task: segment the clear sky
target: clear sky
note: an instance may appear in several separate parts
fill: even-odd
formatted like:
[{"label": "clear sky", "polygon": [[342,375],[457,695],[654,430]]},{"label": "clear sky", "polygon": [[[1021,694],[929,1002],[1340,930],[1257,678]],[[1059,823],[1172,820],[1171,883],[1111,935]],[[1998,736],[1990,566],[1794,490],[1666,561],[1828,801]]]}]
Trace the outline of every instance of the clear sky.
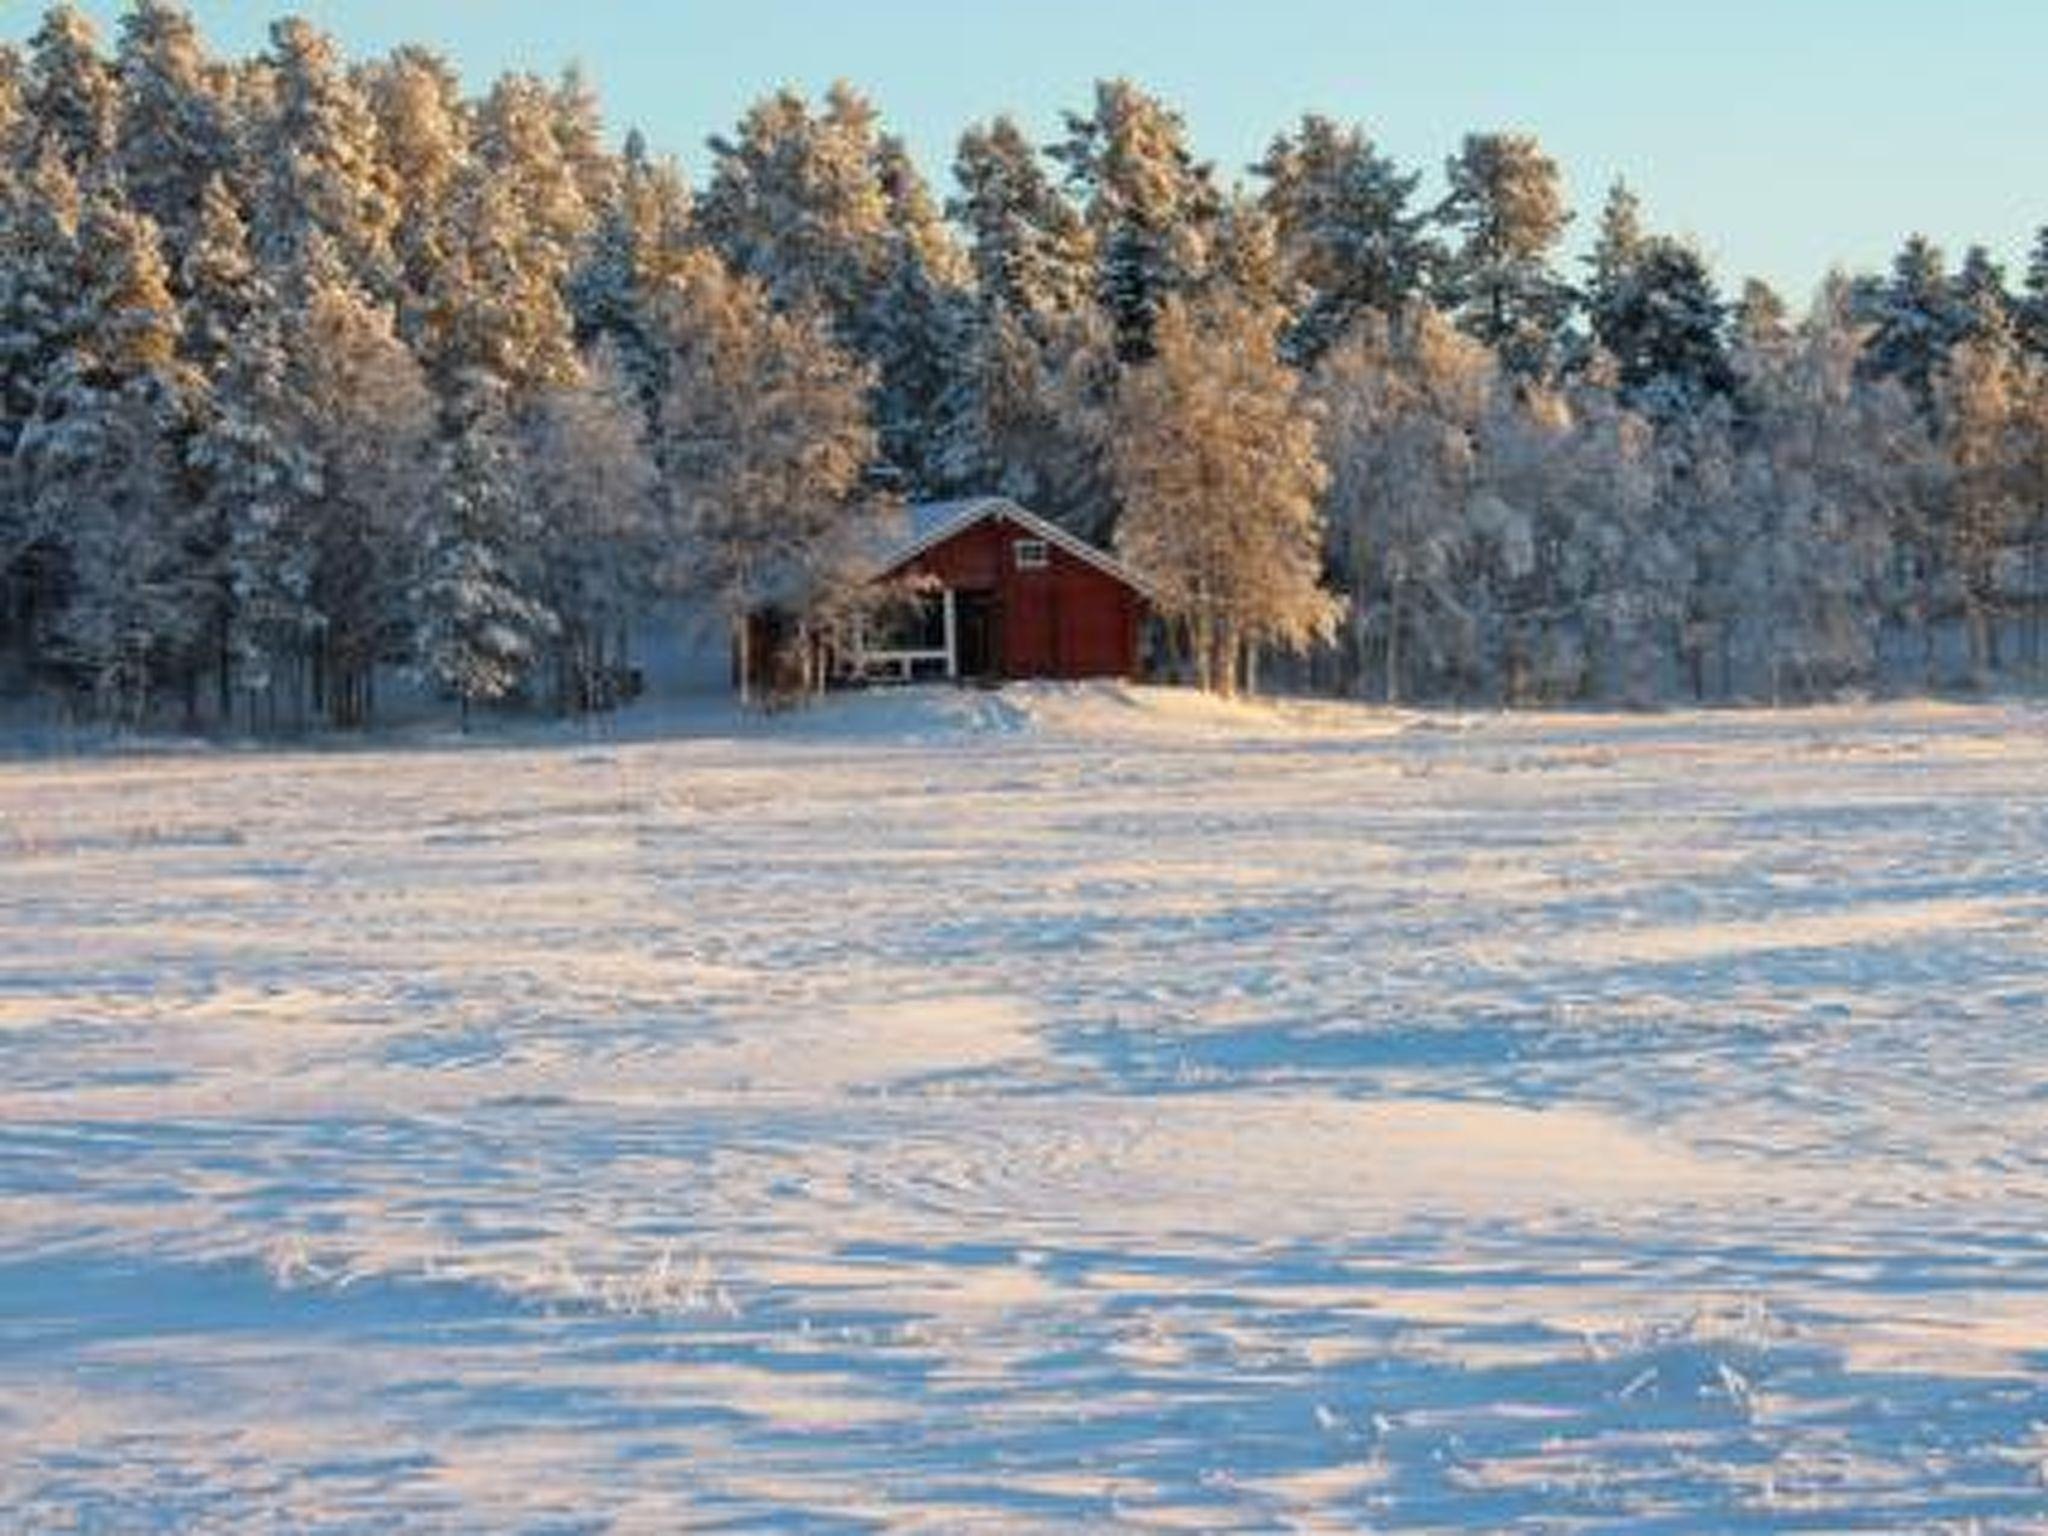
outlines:
[{"label": "clear sky", "polygon": [[[362,53],[416,40],[446,51],[475,83],[508,66],[551,72],[575,58],[597,79],[615,127],[636,124],[701,177],[706,135],[729,126],[751,98],[784,83],[815,92],[842,75],[864,88],[940,179],[961,126],[1005,108],[1049,138],[1063,109],[1085,104],[1094,77],[1126,73],[1172,101],[1189,120],[1198,150],[1231,177],[1304,109],[1362,122],[1384,149],[1436,182],[1443,159],[1466,131],[1505,128],[1536,133],[1562,165],[1585,234],[1608,181],[1623,176],[1642,194],[1653,227],[1696,237],[1730,285],[1755,272],[1802,298],[1829,264],[1880,266],[1908,231],[1924,230],[1956,255],[1972,240],[1987,243],[2019,273],[2032,230],[2048,221],[2048,11],[2043,0],[1742,0],[1696,5],[1644,0],[910,0],[309,0],[298,8]],[[192,8],[217,48],[240,53],[259,46],[270,8],[256,0],[199,0]],[[40,6],[0,0],[0,34],[32,31]],[[98,0],[87,9],[111,19],[119,0]]]}]

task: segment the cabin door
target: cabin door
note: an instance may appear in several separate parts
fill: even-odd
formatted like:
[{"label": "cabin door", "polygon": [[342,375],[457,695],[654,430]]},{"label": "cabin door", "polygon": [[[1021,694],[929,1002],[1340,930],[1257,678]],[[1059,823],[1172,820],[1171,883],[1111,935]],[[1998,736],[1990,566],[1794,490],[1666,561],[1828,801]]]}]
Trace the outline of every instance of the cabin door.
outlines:
[{"label": "cabin door", "polygon": [[994,592],[961,590],[954,593],[957,652],[959,677],[968,680],[991,680],[1000,675],[1001,641],[1000,621]]}]

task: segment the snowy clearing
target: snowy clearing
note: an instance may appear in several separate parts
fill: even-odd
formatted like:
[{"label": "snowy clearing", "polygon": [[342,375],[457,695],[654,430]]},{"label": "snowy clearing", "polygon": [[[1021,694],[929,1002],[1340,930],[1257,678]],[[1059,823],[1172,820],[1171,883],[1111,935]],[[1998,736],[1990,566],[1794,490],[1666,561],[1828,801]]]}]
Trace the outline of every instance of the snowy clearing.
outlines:
[{"label": "snowy clearing", "polygon": [[2048,715],[2021,705],[1610,718],[1413,716],[1327,705],[1265,708],[1102,688],[894,696],[664,741],[13,762],[0,778],[0,1504],[23,1529],[1281,1528],[2048,1529]]}]

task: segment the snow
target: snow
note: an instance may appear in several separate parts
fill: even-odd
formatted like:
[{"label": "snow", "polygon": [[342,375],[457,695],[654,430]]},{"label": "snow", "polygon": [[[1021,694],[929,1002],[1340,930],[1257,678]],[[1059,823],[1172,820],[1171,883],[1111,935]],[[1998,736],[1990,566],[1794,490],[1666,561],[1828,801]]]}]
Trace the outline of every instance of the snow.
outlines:
[{"label": "snow", "polygon": [[21,1529],[1364,1528],[1647,1530],[2032,1528],[2048,1505],[2048,944],[2048,718],[2032,706],[1907,704],[1761,714],[1456,716],[1054,687],[877,694],[756,721],[705,708],[602,743],[536,735],[323,751],[118,754],[0,762],[0,1504]]}]

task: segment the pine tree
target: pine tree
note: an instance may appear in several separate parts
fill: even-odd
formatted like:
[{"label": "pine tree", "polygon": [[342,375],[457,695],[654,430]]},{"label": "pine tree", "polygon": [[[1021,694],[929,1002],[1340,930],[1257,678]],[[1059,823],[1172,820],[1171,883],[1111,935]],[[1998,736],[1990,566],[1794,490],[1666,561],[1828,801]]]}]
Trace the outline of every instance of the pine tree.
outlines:
[{"label": "pine tree", "polygon": [[666,390],[665,353],[655,337],[649,307],[653,295],[681,268],[692,243],[689,193],[675,164],[650,160],[643,139],[636,133],[627,137],[611,199],[604,204],[565,287],[579,344],[588,349],[601,342],[610,345],[634,387],[651,426]]},{"label": "pine tree", "polygon": [[1046,173],[1035,150],[1013,119],[1002,116],[964,132],[953,164],[957,191],[946,210],[967,233],[976,288],[984,303],[1014,315],[1054,316],[1072,313],[1092,301],[1095,256],[1089,228]]},{"label": "pine tree", "polygon": [[1898,380],[1931,421],[1934,413],[1936,377],[1965,326],[1940,249],[1921,235],[1911,236],[1895,258],[1888,280],[1866,286],[1858,297],[1858,318],[1874,328],[1864,359],[1865,370],[1873,377]]},{"label": "pine tree", "polygon": [[88,690],[113,714],[136,725],[184,659],[196,610],[187,489],[177,471],[178,445],[187,420],[189,382],[177,358],[178,320],[154,227],[103,186],[80,205],[72,310],[64,341],[15,448],[29,519],[65,570],[69,598],[54,624],[54,644]]},{"label": "pine tree", "polygon": [[1302,649],[1330,633],[1337,605],[1321,585],[1321,497],[1329,478],[1317,450],[1317,413],[1277,350],[1278,315],[1235,299],[1218,298],[1197,310],[1182,300],[1170,299],[1159,318],[1154,362],[1128,372],[1118,395],[1112,463],[1124,510],[1116,531],[1117,552],[1150,580],[1162,615],[1185,627],[1199,684],[1226,694],[1236,693],[1245,675],[1248,649],[1267,646]]},{"label": "pine tree", "polygon": [[376,123],[380,181],[405,193],[397,199],[390,239],[395,266],[401,331],[414,346],[425,345],[438,323],[436,305],[449,287],[448,267],[456,262],[460,231],[454,204],[459,183],[471,159],[469,116],[454,69],[440,55],[409,46],[364,69],[360,76],[367,103]]},{"label": "pine tree", "polygon": [[1366,314],[1392,315],[1423,292],[1443,261],[1444,253],[1428,231],[1428,214],[1411,206],[1420,180],[1378,152],[1359,127],[1342,127],[1324,116],[1306,115],[1292,135],[1279,135],[1253,170],[1266,181],[1261,203],[1276,222],[1289,286],[1299,292],[1299,309],[1286,343],[1291,359],[1310,368]]},{"label": "pine tree", "polygon": [[1096,294],[1115,326],[1120,356],[1127,362],[1143,362],[1152,355],[1152,332],[1169,297],[1191,291],[1207,270],[1215,225],[1223,206],[1210,166],[1193,158],[1182,117],[1126,79],[1098,81],[1090,114],[1066,114],[1067,137],[1049,151],[1066,169],[1069,188],[1082,199],[1097,253]]},{"label": "pine tree", "polygon": [[420,568],[426,542],[417,524],[443,504],[434,453],[435,401],[414,357],[397,336],[392,311],[366,294],[324,237],[306,241],[286,288],[285,354],[290,360],[290,414],[284,425],[287,445],[312,459],[318,492],[284,540],[288,559],[306,562],[306,624],[319,641],[309,656],[312,704],[339,727],[361,726],[373,713],[376,667],[420,652],[408,631],[441,620],[407,601],[423,589]]},{"label": "pine tree", "polygon": [[26,131],[21,151],[30,160],[47,150],[61,160],[74,178],[83,181],[103,175],[112,164],[119,112],[118,88],[113,69],[101,54],[98,33],[84,13],[74,5],[63,3],[50,7],[30,41],[24,93]]},{"label": "pine tree", "polygon": [[1955,301],[1958,312],[1960,338],[1979,339],[2014,326],[2016,320],[2014,301],[2007,287],[2004,270],[1982,245],[1973,245],[1967,249],[1955,279]]},{"label": "pine tree", "polygon": [[885,137],[878,152],[878,168],[890,209],[890,233],[882,261],[880,285],[862,321],[856,350],[876,371],[873,417],[881,454],[897,485],[910,495],[928,497],[952,489],[945,472],[943,448],[949,418],[962,408],[974,316],[966,263],[901,142]]},{"label": "pine tree", "polygon": [[1463,236],[1446,269],[1441,295],[1463,329],[1496,351],[1508,373],[1520,378],[1540,378],[1555,368],[1563,329],[1572,304],[1572,292],[1552,269],[1549,258],[1570,220],[1557,167],[1532,137],[1508,134],[1471,134],[1445,168],[1450,191],[1437,216]]},{"label": "pine tree", "polygon": [[2043,387],[2038,368],[2028,368],[2008,325],[1997,321],[1954,347],[1933,380],[1941,440],[1953,471],[1942,529],[1942,552],[1962,612],[1973,680],[1981,685],[2000,665],[1997,644],[2001,603],[2000,558],[2021,532],[2038,488],[2031,470],[2035,456],[2023,428],[2040,422],[2036,403]]},{"label": "pine tree", "polygon": [[1610,358],[1619,356],[1629,345],[1627,313],[1635,308],[1641,258],[1647,234],[1643,224],[1640,198],[1622,181],[1613,183],[1602,211],[1599,237],[1586,262],[1589,272],[1583,298],[1588,326],[1594,343]]},{"label": "pine tree", "polygon": [[2037,359],[2048,359],[2048,225],[2037,232],[2030,254],[2023,285],[2023,296],[2018,303],[2016,321],[2021,344]]},{"label": "pine tree", "polygon": [[842,346],[855,342],[880,281],[891,234],[891,202],[878,170],[881,144],[875,109],[843,81],[832,87],[820,112],[794,91],[784,91],[750,106],[733,138],[713,138],[713,176],[697,210],[700,231],[735,271],[760,283],[777,309],[788,312],[812,308],[827,318]]},{"label": "pine tree", "polygon": [[186,10],[169,0],[138,0],[121,20],[117,61],[120,95],[115,155],[130,205],[156,222],[172,272],[181,273],[186,253],[197,237],[208,188],[215,183],[232,184],[241,174],[232,118],[195,26]]},{"label": "pine tree", "polygon": [[1635,248],[1626,280],[1609,296],[1599,320],[1599,340],[1616,362],[1624,402],[1659,422],[1681,420],[1729,393],[1734,384],[1725,345],[1726,314],[1703,258],[1691,246],[1662,236],[1643,237]]},{"label": "pine tree", "polygon": [[276,271],[291,267],[315,238],[326,242],[350,279],[381,300],[393,297],[398,272],[390,240],[397,223],[397,200],[377,159],[377,123],[360,88],[349,74],[333,41],[303,20],[290,17],[271,26],[266,109],[254,130],[259,181],[250,228],[257,255]]}]

